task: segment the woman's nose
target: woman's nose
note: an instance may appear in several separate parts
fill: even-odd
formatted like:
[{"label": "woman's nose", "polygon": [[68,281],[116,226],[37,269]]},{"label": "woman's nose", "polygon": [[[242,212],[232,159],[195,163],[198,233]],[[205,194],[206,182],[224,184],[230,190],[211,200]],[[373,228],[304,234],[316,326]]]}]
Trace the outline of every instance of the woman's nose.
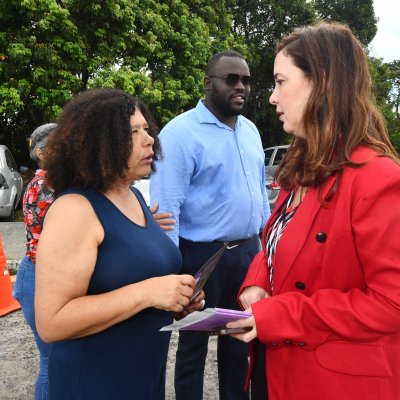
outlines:
[{"label": "woman's nose", "polygon": [[274,105],[278,104],[277,103],[275,92],[275,88],[274,90],[269,98],[269,100],[270,104]]},{"label": "woman's nose", "polygon": [[155,140],[154,139],[150,134],[151,133],[146,132],[147,136],[146,141],[147,145],[153,146],[151,145],[153,145]]}]

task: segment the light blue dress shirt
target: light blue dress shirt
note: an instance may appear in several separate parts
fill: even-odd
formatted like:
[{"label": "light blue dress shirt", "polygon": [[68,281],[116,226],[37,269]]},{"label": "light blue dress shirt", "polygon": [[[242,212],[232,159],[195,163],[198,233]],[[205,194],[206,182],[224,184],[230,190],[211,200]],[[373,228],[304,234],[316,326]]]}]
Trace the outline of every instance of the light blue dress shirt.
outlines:
[{"label": "light blue dress shirt", "polygon": [[269,205],[265,186],[265,175],[264,154],[259,133],[254,124],[243,116],[238,116],[234,130],[218,120],[205,106],[201,99],[196,107],[174,118],[163,128],[159,136],[164,157],[156,163],[157,171],[150,179],[150,194],[151,204],[159,203],[159,212],[171,212],[176,222],[174,230],[168,233],[172,240],[178,245],[180,237],[196,242],[210,242],[216,240],[226,241],[243,239],[257,235],[263,228],[270,213]]}]

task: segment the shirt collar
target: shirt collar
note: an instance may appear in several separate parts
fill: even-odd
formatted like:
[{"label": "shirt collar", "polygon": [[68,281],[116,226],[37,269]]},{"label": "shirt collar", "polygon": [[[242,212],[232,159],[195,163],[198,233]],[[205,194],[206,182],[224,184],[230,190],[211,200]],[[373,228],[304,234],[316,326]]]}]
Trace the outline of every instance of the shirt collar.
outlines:
[{"label": "shirt collar", "polygon": [[40,168],[36,170],[35,175],[39,177],[45,177],[46,175],[46,171],[42,169],[40,169]]},{"label": "shirt collar", "polygon": [[[232,130],[232,129],[225,124],[220,121],[205,105],[204,103],[204,99],[200,99],[196,107],[196,113],[200,124],[201,123],[210,124],[214,124],[221,128]],[[242,121],[242,116],[238,114],[235,126],[235,130],[241,125]]]}]

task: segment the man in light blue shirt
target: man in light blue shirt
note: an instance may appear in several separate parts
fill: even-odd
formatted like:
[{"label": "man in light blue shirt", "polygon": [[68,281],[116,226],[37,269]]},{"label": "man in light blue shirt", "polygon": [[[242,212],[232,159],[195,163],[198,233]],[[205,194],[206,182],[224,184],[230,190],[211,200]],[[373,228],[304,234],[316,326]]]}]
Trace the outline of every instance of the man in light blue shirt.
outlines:
[{"label": "man in light blue shirt", "polygon": [[[176,223],[170,234],[171,239],[180,247],[183,259],[182,273],[195,274],[201,265],[222,246],[224,241],[248,240],[238,247],[226,251],[205,286],[206,306],[236,309],[240,309],[236,296],[252,259],[259,250],[258,235],[262,230],[270,213],[265,186],[264,154],[258,130],[252,122],[240,115],[249,96],[251,79],[247,63],[240,54],[233,52],[221,52],[214,55],[208,63],[204,80],[205,90],[205,99],[199,101],[195,108],[176,117],[165,126],[159,136],[164,156],[157,164],[157,172],[151,177],[151,204],[159,203],[159,212],[171,212]],[[201,332],[180,332],[175,369],[175,391],[177,400],[202,400],[204,368],[208,342],[208,334]],[[248,367],[248,346],[228,336],[218,338],[219,391],[221,400],[249,399],[248,394],[243,391]]]}]

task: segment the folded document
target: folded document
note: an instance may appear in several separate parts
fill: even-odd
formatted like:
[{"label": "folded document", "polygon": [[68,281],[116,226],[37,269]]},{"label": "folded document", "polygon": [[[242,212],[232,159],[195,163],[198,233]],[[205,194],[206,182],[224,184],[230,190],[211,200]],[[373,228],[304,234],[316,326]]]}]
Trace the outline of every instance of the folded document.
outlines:
[{"label": "folded document", "polygon": [[248,318],[253,314],[242,311],[218,308],[208,308],[201,311],[195,311],[184,318],[169,325],[163,327],[159,330],[161,331],[191,330],[196,331],[216,331],[224,328],[228,322],[230,322],[242,319]]}]

